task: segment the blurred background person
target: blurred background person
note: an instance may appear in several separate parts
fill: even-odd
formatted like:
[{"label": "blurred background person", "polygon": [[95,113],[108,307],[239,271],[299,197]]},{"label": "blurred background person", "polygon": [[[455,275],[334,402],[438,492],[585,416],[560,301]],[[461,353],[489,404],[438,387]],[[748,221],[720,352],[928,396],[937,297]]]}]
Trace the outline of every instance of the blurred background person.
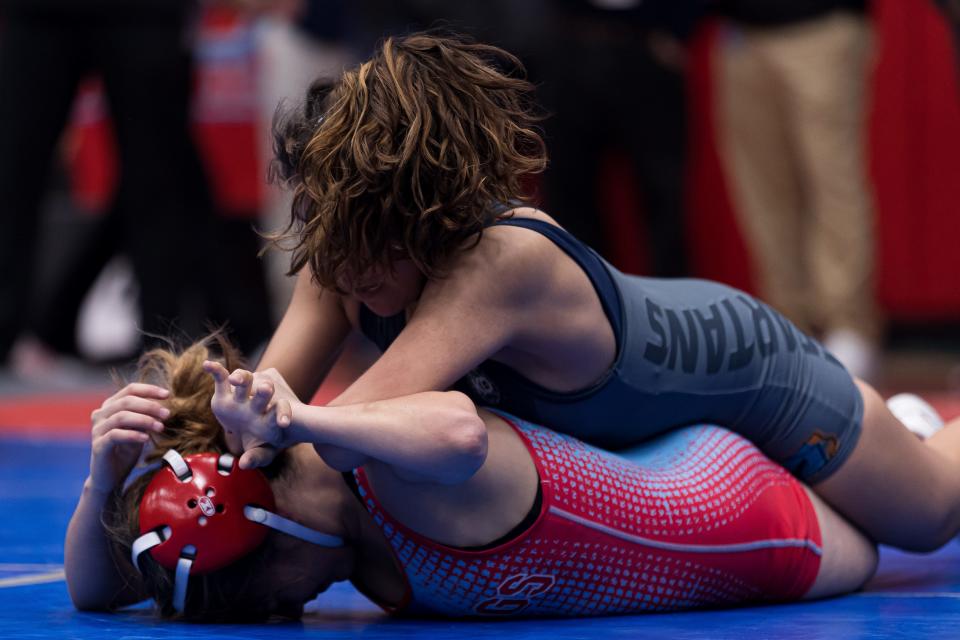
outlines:
[{"label": "blurred background person", "polygon": [[685,45],[702,11],[697,0],[648,2],[637,0],[555,0],[552,32],[547,53],[541,60],[545,83],[544,100],[552,115],[545,124],[550,161],[545,177],[544,192],[547,207],[562,225],[603,255],[610,255],[610,234],[616,231],[603,227],[609,213],[600,211],[602,190],[610,184],[603,174],[614,151],[629,163],[629,174],[640,193],[640,208],[648,230],[651,275],[676,277],[689,275],[686,238],[685,189],[687,134],[687,98],[685,88]]},{"label": "blurred background person", "polygon": [[[169,334],[169,318],[188,335],[206,319],[228,323],[251,355],[270,328],[269,309],[283,310],[289,292],[285,255],[273,251],[268,303],[254,226],[274,228],[289,216],[289,202],[264,182],[269,152],[268,124],[280,100],[299,102],[312,81],[326,82],[369,51],[383,37],[441,25],[518,53],[541,92],[551,163],[543,184],[529,184],[561,222],[609,256],[640,256],[624,268],[661,275],[699,275],[751,288],[750,267],[738,249],[744,236],[762,292],[806,328],[818,329],[850,367],[864,374],[834,337],[847,335],[869,363],[881,325],[872,299],[873,219],[863,175],[868,161],[860,154],[870,32],[860,3],[726,1],[724,37],[716,48],[713,25],[694,30],[705,0],[547,0],[472,2],[461,0],[237,0],[198,3],[188,0],[0,0],[0,216],[5,224],[0,243],[0,353],[26,328],[58,353],[76,353],[75,312],[104,264],[119,252],[131,255],[136,284],[113,283],[118,297],[140,288],[145,317],[139,328]],[[940,274],[954,272],[955,257],[943,247],[956,222],[950,204],[960,186],[951,175],[958,122],[955,94],[942,90],[953,67],[933,1],[913,11],[889,0],[876,2],[873,14],[886,35],[876,76],[870,159],[882,218],[876,241],[883,267],[877,293],[890,317],[889,342],[931,333],[930,322],[942,322],[945,336],[954,336],[960,298]],[[46,177],[79,77],[101,74],[120,147],[121,186],[113,205],[97,204],[107,214],[89,220],[48,195],[66,190],[64,175],[51,186]],[[806,277],[773,287],[764,255]],[[847,37],[849,56],[838,42],[800,47],[824,26]],[[636,193],[647,230],[632,231],[623,191]],[[55,240],[37,250],[38,201],[48,188],[44,223]],[[104,307],[92,322],[104,332],[131,319]],[[86,156],[71,166],[70,179],[103,170]],[[758,228],[782,242],[762,254],[756,237]],[[203,165],[183,124],[188,108]],[[59,150],[75,158],[73,132]],[[29,318],[23,300],[32,292],[36,302]],[[750,203],[766,197],[779,204],[763,208]],[[847,143],[838,142],[828,129],[843,130]]]},{"label": "blurred background person", "polygon": [[[332,83],[343,71],[359,59],[349,41],[354,15],[345,0],[234,0],[233,4],[254,24],[257,72],[258,136],[261,176],[266,176],[273,153],[272,122],[279,105],[285,103],[299,104],[312,82]],[[271,321],[278,322],[290,298],[294,280],[285,276],[289,266],[288,255],[277,251],[269,251],[264,256],[269,285]],[[289,193],[278,185],[268,184],[264,193],[260,225],[268,230],[284,226],[290,215],[291,198]]]},{"label": "blurred background person", "polygon": [[[4,230],[0,242],[0,365],[9,357],[15,341],[31,323],[61,348],[70,348],[66,326],[72,326],[82,294],[107,260],[119,250],[128,256],[139,287],[140,329],[144,336],[168,335],[180,330],[191,336],[204,332],[208,323],[221,324],[231,319],[237,339],[253,350],[269,332],[262,275],[254,257],[255,243],[233,256],[228,245],[245,235],[218,224],[204,172],[189,127],[193,75],[192,40],[196,6],[192,0],[3,0],[0,12],[0,218]],[[119,154],[119,188],[101,229],[80,250],[44,256],[45,261],[64,260],[54,291],[66,292],[61,300],[47,301],[41,322],[29,323],[31,290],[37,283],[30,273],[38,249],[39,211],[56,145],[67,122],[80,81],[92,73],[102,78]]]},{"label": "blurred background person", "polygon": [[722,0],[717,7],[727,19],[714,60],[719,149],[729,181],[731,194],[746,241],[755,262],[761,296],[805,330],[815,332],[854,375],[870,379],[874,371],[880,324],[874,293],[875,261],[874,213],[865,157],[865,98],[872,51],[871,26],[865,14],[865,0]]}]

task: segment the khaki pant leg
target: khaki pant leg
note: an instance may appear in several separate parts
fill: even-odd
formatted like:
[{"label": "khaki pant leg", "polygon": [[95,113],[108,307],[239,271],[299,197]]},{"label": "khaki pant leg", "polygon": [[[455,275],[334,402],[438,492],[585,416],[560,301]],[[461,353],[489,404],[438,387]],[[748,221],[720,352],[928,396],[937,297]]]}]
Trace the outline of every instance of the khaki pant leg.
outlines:
[{"label": "khaki pant leg", "polygon": [[878,336],[878,317],[874,295],[874,215],[865,159],[865,92],[872,40],[870,25],[862,16],[839,11],[822,19],[782,31],[767,49],[786,88],[789,120],[801,168],[805,196],[806,256],[812,288],[816,323],[825,330],[851,329],[871,340]]},{"label": "khaki pant leg", "polygon": [[715,82],[719,151],[728,180],[732,201],[747,245],[751,253],[762,297],[805,330],[811,329],[806,297],[808,291],[800,239],[802,231],[797,169],[792,152],[793,145],[786,127],[783,88],[773,68],[768,63],[762,40],[732,25],[725,29],[715,55],[713,74]]}]

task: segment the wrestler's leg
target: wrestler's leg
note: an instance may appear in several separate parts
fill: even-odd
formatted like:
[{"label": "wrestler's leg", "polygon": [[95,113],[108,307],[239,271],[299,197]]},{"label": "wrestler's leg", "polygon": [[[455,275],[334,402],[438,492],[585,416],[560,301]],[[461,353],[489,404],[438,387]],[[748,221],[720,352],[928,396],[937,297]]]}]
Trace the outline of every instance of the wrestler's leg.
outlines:
[{"label": "wrestler's leg", "polygon": [[957,421],[943,429],[941,436],[923,442],[904,427],[889,410],[877,391],[862,381],[856,380],[864,401],[862,432],[852,454],[836,472],[812,487],[818,494],[875,541],[913,551],[929,551],[940,547],[955,535],[960,527],[960,425]]},{"label": "wrestler's leg", "polygon": [[852,525],[841,517],[810,489],[805,490],[814,508],[820,529],[822,553],[820,565],[815,582],[803,598],[812,599],[837,595],[859,589],[875,572],[878,559],[876,546]]}]

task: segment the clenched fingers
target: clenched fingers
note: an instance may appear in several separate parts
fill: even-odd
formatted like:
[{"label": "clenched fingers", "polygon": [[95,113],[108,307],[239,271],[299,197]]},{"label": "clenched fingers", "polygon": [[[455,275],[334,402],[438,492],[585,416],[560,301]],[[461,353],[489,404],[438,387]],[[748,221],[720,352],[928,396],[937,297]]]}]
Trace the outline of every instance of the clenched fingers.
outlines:
[{"label": "clenched fingers", "polygon": [[215,394],[225,396],[231,392],[230,382],[228,382],[229,374],[225,368],[219,362],[206,360],[203,364],[203,369],[214,378],[215,390]]},{"label": "clenched fingers", "polygon": [[[104,401],[101,407],[91,413],[91,420],[94,422],[105,417],[111,413],[111,409],[120,405],[119,408],[128,408],[122,404],[130,399],[135,398],[158,400],[163,400],[169,397],[170,393],[167,389],[155,385],[144,383],[130,383]],[[158,402],[156,406],[162,406]]]},{"label": "clenched fingers", "polygon": [[241,369],[236,369],[229,377],[229,382],[234,386],[234,394],[236,402],[246,402],[250,394],[250,386],[253,381],[253,374],[247,370]]},{"label": "clenched fingers", "polygon": [[94,452],[102,454],[105,450],[109,450],[118,445],[125,444],[145,444],[150,438],[149,434],[145,432],[126,429],[113,429],[95,440],[93,444]]},{"label": "clenched fingers", "polygon": [[265,412],[273,397],[274,389],[272,382],[268,381],[261,381],[256,384],[250,405],[251,409],[256,412],[261,414]]},{"label": "clenched fingers", "polygon": [[164,428],[163,423],[152,416],[147,414],[134,411],[121,410],[98,422],[93,426],[92,433],[94,437],[101,436],[111,431],[118,429],[134,429],[140,431],[160,432]]},{"label": "clenched fingers", "polygon": [[109,399],[97,410],[93,412],[92,416],[94,429],[101,422],[120,411],[130,411],[151,416],[162,421],[169,417],[170,411],[159,401],[132,395]]},{"label": "clenched fingers", "polygon": [[108,399],[108,401],[124,396],[132,395],[162,399],[167,398],[170,393],[168,389],[153,384],[139,383],[130,383],[125,386]]},{"label": "clenched fingers", "polygon": [[277,424],[282,428],[286,428],[291,424],[292,418],[292,410],[291,403],[286,398],[282,398],[277,401],[275,408]]}]

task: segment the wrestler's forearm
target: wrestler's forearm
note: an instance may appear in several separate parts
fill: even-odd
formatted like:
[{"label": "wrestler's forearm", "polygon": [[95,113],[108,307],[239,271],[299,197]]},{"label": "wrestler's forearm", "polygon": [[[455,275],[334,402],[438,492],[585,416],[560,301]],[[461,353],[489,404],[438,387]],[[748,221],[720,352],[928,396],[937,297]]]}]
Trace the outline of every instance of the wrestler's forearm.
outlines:
[{"label": "wrestler's forearm", "polygon": [[485,461],[487,450],[486,427],[469,398],[457,392],[428,392],[388,400],[334,407],[299,405],[293,408],[293,420],[289,428],[289,438],[296,442],[308,442],[318,446],[331,445],[358,453],[357,463],[371,457],[385,463],[406,479],[449,484],[457,484],[470,478]]},{"label": "wrestler's forearm", "polygon": [[146,598],[139,591],[133,575],[124,575],[112,555],[108,538],[101,522],[102,512],[108,496],[85,483],[78,505],[70,521],[65,542],[65,577],[72,603],[80,610],[104,610],[132,604]]},{"label": "wrestler's forearm", "polygon": [[309,402],[336,360],[350,331],[350,326],[338,297],[335,293],[321,290],[312,283],[307,272],[298,274],[293,296],[281,322],[255,369],[259,371],[271,368],[277,369],[297,396],[305,402]]}]

